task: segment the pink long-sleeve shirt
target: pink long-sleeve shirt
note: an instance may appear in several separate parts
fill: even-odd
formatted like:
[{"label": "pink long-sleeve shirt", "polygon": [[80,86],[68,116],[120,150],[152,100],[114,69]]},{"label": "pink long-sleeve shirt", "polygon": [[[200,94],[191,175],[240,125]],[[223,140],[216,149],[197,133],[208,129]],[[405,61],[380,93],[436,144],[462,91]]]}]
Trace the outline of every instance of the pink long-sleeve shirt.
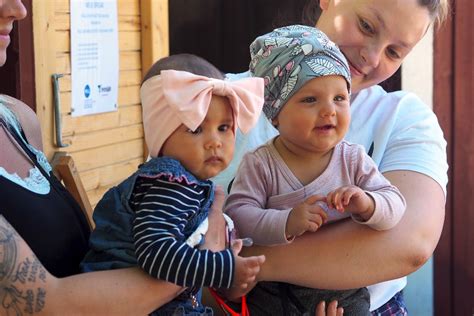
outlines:
[{"label": "pink long-sleeve shirt", "polygon": [[[378,170],[374,162],[365,152],[362,146],[342,141],[335,148],[326,170],[309,184],[303,185],[290,170],[274,146],[272,138],[268,143],[245,155],[240,165],[225,206],[225,212],[232,218],[241,237],[251,237],[257,245],[270,245],[288,243],[285,231],[287,219],[292,208],[301,203],[314,194],[326,194],[341,186],[352,185],[358,186],[371,196],[375,202],[375,210],[373,215],[369,220],[362,222],[353,217],[356,222],[369,226],[377,230],[383,230],[390,229],[398,223],[405,210],[405,201],[399,190],[388,181]],[[326,208],[329,222],[347,218],[349,214]]]}]

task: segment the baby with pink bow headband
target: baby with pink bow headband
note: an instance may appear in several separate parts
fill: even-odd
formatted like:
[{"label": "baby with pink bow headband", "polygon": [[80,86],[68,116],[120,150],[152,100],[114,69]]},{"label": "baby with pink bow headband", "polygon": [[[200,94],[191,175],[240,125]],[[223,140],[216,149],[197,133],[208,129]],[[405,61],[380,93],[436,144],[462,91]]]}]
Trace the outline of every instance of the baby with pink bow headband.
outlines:
[{"label": "baby with pink bow headband", "polygon": [[203,236],[207,229],[207,216],[214,197],[214,184],[209,179],[225,169],[232,159],[237,128],[246,133],[256,124],[262,108],[264,88],[263,78],[251,78],[230,82],[222,80],[223,76],[213,65],[194,55],[183,54],[160,59],[148,72],[141,87],[144,133],[151,159],[140,167],[132,176],[106,193],[94,211],[95,229],[90,238],[91,250],[82,263],[83,270],[89,271],[119,268],[138,265],[152,276],[187,288],[177,298],[158,309],[151,315],[212,315],[212,310],[200,303],[200,288],[204,286],[216,288],[244,287],[253,282],[265,256],[243,257],[238,256],[241,246],[240,241],[230,249],[214,252],[197,248],[203,241]]}]

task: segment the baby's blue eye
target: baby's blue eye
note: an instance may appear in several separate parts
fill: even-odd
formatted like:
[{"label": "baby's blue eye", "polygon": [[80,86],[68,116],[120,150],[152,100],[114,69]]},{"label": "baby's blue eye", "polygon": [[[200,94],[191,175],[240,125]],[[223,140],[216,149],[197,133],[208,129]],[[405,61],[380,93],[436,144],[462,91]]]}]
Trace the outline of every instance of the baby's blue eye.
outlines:
[{"label": "baby's blue eye", "polygon": [[341,101],[345,101],[346,99],[346,97],[342,95],[337,95],[336,97],[335,95],[334,101],[336,101],[340,102]]}]

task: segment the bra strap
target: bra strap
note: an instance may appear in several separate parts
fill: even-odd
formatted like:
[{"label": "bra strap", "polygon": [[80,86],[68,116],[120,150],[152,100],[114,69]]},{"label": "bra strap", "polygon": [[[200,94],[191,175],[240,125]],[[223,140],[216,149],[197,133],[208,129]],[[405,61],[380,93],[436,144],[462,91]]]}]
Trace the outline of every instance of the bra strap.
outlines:
[{"label": "bra strap", "polygon": [[27,139],[22,129],[21,132],[22,136],[20,136],[15,128],[13,128],[8,124],[1,118],[0,119],[0,124],[3,125],[10,135],[14,138],[17,143],[23,150],[27,155],[33,163],[48,181],[50,181],[50,176],[39,163],[36,154],[32,152],[30,148],[24,143],[28,143]]}]

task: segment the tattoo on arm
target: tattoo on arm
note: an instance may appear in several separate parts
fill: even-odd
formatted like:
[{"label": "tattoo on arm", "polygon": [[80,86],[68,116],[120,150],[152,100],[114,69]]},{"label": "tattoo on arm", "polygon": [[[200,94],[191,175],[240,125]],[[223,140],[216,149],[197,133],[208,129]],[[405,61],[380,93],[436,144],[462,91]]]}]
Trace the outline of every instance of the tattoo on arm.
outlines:
[{"label": "tattoo on arm", "polygon": [[[0,215],[0,315],[32,315],[42,311],[45,305],[46,299],[46,270],[21,237],[7,221],[4,217]],[[28,255],[18,255],[25,252]]]}]

